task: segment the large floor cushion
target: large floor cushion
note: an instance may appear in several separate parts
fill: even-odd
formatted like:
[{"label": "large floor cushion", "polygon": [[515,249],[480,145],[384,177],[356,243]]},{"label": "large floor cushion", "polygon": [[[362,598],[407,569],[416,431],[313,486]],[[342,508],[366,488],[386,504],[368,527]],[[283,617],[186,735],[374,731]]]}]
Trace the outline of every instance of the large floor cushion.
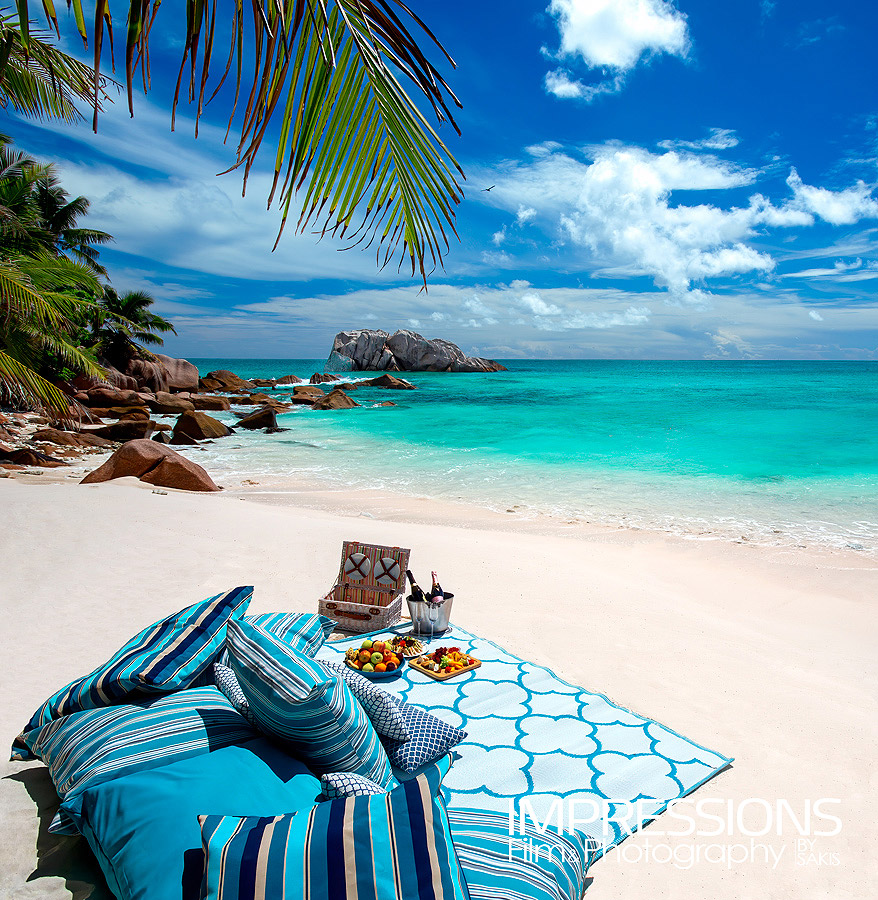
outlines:
[{"label": "large floor cushion", "polygon": [[312,808],[320,793],[320,783],[305,767],[264,738],[258,739],[85,789],[74,814],[76,822],[94,852],[112,890],[122,900],[198,900],[204,866],[198,816],[209,812],[222,815],[278,815]]},{"label": "large floor cushion", "polygon": [[529,821],[522,832],[518,820],[511,835],[509,815],[470,809],[454,808],[448,810],[450,829],[472,900],[581,900],[588,867],[598,848],[596,844],[578,832],[558,833],[549,828],[539,832]]},{"label": "large floor cushion", "polygon": [[374,900],[468,900],[466,884],[450,835],[447,814],[440,793],[441,780],[448,763],[447,757],[441,764],[430,767],[418,777],[399,786],[387,794],[326,801],[296,815],[251,817],[202,816],[201,820],[205,861],[204,900],[318,900],[358,900],[365,897]]},{"label": "large floor cushion", "polygon": [[240,716],[216,687],[189,689],[138,704],[120,704],[103,709],[85,710],[55,720],[23,736],[28,749],[45,763],[58,793],[64,802],[62,809],[68,813],[75,808],[83,791],[87,788],[140,771],[161,767],[175,761],[204,754],[229,745],[250,740],[258,736],[258,732]]},{"label": "large floor cushion", "polygon": [[253,594],[253,586],[245,586],[214,596],[153,624],[133,637],[108,661],[88,675],[74,681],[54,694],[36,711],[13,744],[12,760],[33,759],[23,739],[24,734],[60,717],[84,710],[102,708],[125,701],[132,693],[141,698],[144,693],[169,693],[190,687],[211,667],[224,642],[226,625],[231,618],[243,615]]},{"label": "large floor cushion", "polygon": [[230,662],[250,709],[260,729],[283,745],[318,774],[339,771],[354,772],[386,787],[393,778],[387,755],[368,717],[343,680],[336,677],[318,662],[298,652],[259,626],[246,622],[230,622],[227,634]]}]

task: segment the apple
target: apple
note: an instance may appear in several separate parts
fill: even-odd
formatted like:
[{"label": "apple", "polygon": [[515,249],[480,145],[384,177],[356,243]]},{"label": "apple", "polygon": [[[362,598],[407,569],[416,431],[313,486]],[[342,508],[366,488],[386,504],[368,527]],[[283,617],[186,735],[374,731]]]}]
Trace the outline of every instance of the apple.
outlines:
[{"label": "apple", "polygon": [[370,649],[373,643],[370,638],[369,640],[368,638],[363,641],[361,645],[361,649]]},{"label": "apple", "polygon": [[365,663],[370,663],[372,656],[371,652],[367,649],[362,649],[359,654],[359,658],[360,662]]},{"label": "apple", "polygon": [[374,671],[374,667],[371,663],[367,663],[362,666],[362,671],[366,672],[370,672]]},{"label": "apple", "polygon": [[379,663],[383,661],[383,655],[378,652],[372,652],[370,660],[373,665],[377,665]]}]

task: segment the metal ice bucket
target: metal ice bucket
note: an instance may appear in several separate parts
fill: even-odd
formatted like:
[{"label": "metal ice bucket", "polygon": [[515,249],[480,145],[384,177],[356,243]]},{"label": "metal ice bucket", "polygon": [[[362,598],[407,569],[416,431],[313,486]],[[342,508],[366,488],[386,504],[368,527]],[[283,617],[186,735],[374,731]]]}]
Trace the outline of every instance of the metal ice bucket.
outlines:
[{"label": "metal ice bucket", "polygon": [[432,622],[430,608],[432,604],[424,601],[414,601],[410,596],[406,598],[412,623],[412,633],[423,636],[440,635],[450,628],[450,620],[454,594],[450,593],[445,595],[445,601],[434,608]]}]

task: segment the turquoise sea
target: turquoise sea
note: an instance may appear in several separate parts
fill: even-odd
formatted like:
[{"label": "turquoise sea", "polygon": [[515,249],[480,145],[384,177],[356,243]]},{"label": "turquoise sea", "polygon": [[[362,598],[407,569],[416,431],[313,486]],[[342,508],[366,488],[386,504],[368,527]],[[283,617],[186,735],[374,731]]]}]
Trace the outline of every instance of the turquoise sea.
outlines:
[{"label": "turquoise sea", "polygon": [[[210,446],[205,462],[232,486],[237,478],[317,480],[340,486],[386,489],[424,497],[463,500],[524,515],[544,513],[595,523],[675,532],[693,538],[747,540],[784,545],[819,544],[868,553],[878,553],[878,362],[718,361],[504,361],[510,371],[493,374],[407,373],[417,392],[360,390],[352,395],[364,407],[347,411],[314,412],[302,406],[278,419],[290,431],[276,435],[248,434]],[[307,376],[323,369],[324,360],[195,359],[201,373],[224,367],[246,377]],[[393,399],[397,407],[377,408],[371,404]],[[358,372],[348,380],[371,377]]]}]

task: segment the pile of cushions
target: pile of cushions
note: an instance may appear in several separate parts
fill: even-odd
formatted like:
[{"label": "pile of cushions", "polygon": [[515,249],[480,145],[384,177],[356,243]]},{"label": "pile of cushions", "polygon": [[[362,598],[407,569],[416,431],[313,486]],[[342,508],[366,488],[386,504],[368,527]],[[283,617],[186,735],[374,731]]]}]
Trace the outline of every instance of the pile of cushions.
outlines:
[{"label": "pile of cushions", "polygon": [[122,900],[145,898],[244,898],[443,897],[454,900],[497,896],[494,872],[532,887],[531,897],[578,900],[589,857],[581,845],[569,852],[573,863],[558,868],[525,861],[526,878],[497,857],[509,840],[507,819],[471,811],[465,816],[446,810],[439,786],[452,761],[449,751],[467,735],[428,713],[389,695],[345,667],[313,658],[333,628],[333,621],[317,615],[277,614],[245,617],[254,588],[241,587],[198,603],[141,631],[100,668],[55,693],[36,712],[13,744],[13,759],[42,759],[63,802],[51,831],[85,835],[114,893]]}]

